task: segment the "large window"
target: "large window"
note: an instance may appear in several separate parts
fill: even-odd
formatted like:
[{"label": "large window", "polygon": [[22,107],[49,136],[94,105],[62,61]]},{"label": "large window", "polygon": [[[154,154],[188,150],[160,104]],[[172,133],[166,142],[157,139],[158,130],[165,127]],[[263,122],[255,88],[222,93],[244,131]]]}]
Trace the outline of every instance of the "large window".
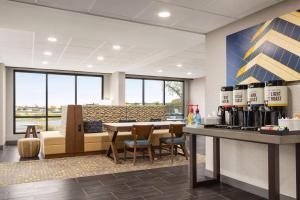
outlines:
[{"label": "large window", "polygon": [[136,105],[140,105],[143,104],[143,80],[137,79],[128,79],[127,77],[125,84],[125,94],[126,104]]},{"label": "large window", "polygon": [[15,110],[15,132],[25,132],[26,128],[25,124],[31,123],[38,124],[39,130],[45,130],[46,126],[45,121],[46,123],[46,75],[38,73],[16,73],[15,78],[16,82],[15,83],[15,105],[16,103]]},{"label": "large window", "polygon": [[26,124],[32,124],[30,123],[38,124],[38,131],[53,130],[58,130],[61,125],[61,120],[62,106],[65,106],[69,104],[98,104],[102,99],[103,76],[80,75],[74,74],[62,74],[56,73],[38,72],[16,71],[14,76],[15,82],[14,86],[15,88],[15,104],[14,108],[15,112],[15,133],[24,133],[26,128]]},{"label": "large window", "polygon": [[148,105],[155,105],[164,104],[164,81],[156,80],[145,80],[144,84],[145,84],[145,104]]},{"label": "large window", "polygon": [[183,81],[160,80],[156,80],[133,78],[127,78],[125,88],[125,98],[126,104],[133,105],[167,105],[167,112],[168,118],[179,119],[183,118],[184,114],[184,85]]}]

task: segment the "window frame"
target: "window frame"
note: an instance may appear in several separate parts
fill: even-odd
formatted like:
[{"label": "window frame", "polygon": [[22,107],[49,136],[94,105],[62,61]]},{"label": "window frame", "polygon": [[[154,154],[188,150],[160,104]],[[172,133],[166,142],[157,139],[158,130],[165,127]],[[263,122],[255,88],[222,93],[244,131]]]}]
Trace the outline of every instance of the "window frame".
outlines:
[{"label": "window frame", "polygon": [[[183,80],[170,79],[156,78],[152,78],[136,77],[132,77],[128,76],[130,77],[126,77],[126,79],[133,79],[142,80],[142,105],[146,105],[145,100],[145,80],[152,80],[163,81],[163,104],[160,105],[166,105],[166,91],[165,93],[166,86],[166,82],[169,81],[181,82],[183,86],[183,95],[182,100],[183,114],[179,116],[183,116],[181,117],[184,118],[184,114],[186,109],[185,108],[185,81]],[[125,98],[126,96],[126,90],[125,92]],[[126,102],[126,97],[125,99],[125,104]],[[173,116],[171,115],[166,115],[169,116]]]},{"label": "window frame", "polygon": [[[47,71],[29,70],[13,70],[13,134],[25,134],[25,132],[16,132],[16,121],[19,117],[19,119],[26,118],[41,119],[45,118],[46,122],[45,121],[46,127],[46,131],[48,131],[48,124],[49,118],[56,118],[61,117],[61,115],[49,116],[48,109],[48,75],[67,75],[74,76],[75,92],[75,105],[77,105],[78,94],[77,93],[77,78],[78,76],[97,77],[101,78],[101,100],[105,99],[104,98],[104,76],[101,74],[94,75],[96,74],[80,73],[60,72]],[[46,78],[45,79],[45,98],[46,96],[45,103],[46,108],[45,112],[45,116],[16,116],[16,73],[28,73],[45,74]]]}]

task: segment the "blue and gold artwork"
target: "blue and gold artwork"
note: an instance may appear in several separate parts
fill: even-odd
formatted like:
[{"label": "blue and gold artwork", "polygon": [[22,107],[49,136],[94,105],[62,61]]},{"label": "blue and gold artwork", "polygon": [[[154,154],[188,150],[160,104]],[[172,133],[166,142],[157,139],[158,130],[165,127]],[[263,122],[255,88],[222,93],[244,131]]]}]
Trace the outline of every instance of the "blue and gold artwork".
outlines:
[{"label": "blue and gold artwork", "polygon": [[300,10],[298,10],[260,24],[242,31],[227,36],[227,85],[246,84],[257,82],[263,82],[271,80],[275,80],[296,81],[300,80]]}]

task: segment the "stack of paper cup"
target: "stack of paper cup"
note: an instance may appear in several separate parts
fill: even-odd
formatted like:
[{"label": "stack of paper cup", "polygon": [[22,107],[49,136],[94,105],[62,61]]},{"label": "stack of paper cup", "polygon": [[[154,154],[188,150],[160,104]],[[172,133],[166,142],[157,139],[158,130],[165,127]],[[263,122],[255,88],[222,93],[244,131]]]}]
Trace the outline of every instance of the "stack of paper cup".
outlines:
[{"label": "stack of paper cup", "polygon": [[291,131],[296,131],[300,130],[300,119],[296,118],[291,119],[287,118],[283,119],[285,118],[282,118],[278,120],[278,125],[282,127],[286,127]]},{"label": "stack of paper cup", "polygon": [[288,119],[286,118],[282,118],[278,120],[278,125],[281,127],[288,127],[289,123],[288,124]]},{"label": "stack of paper cup", "polygon": [[293,130],[296,131],[300,130],[300,119],[296,118],[294,118],[292,119],[293,123]]}]

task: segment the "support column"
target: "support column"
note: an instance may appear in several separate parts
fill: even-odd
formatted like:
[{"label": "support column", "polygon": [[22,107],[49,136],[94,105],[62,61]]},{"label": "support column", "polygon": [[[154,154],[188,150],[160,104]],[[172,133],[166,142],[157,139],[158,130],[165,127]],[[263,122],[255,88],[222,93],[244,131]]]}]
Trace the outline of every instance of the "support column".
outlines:
[{"label": "support column", "polygon": [[0,150],[4,148],[3,147],[6,141],[6,69],[4,64],[0,63]]},{"label": "support column", "polygon": [[116,72],[111,75],[110,87],[111,91],[111,95],[112,105],[125,105],[125,73],[123,72]]}]

